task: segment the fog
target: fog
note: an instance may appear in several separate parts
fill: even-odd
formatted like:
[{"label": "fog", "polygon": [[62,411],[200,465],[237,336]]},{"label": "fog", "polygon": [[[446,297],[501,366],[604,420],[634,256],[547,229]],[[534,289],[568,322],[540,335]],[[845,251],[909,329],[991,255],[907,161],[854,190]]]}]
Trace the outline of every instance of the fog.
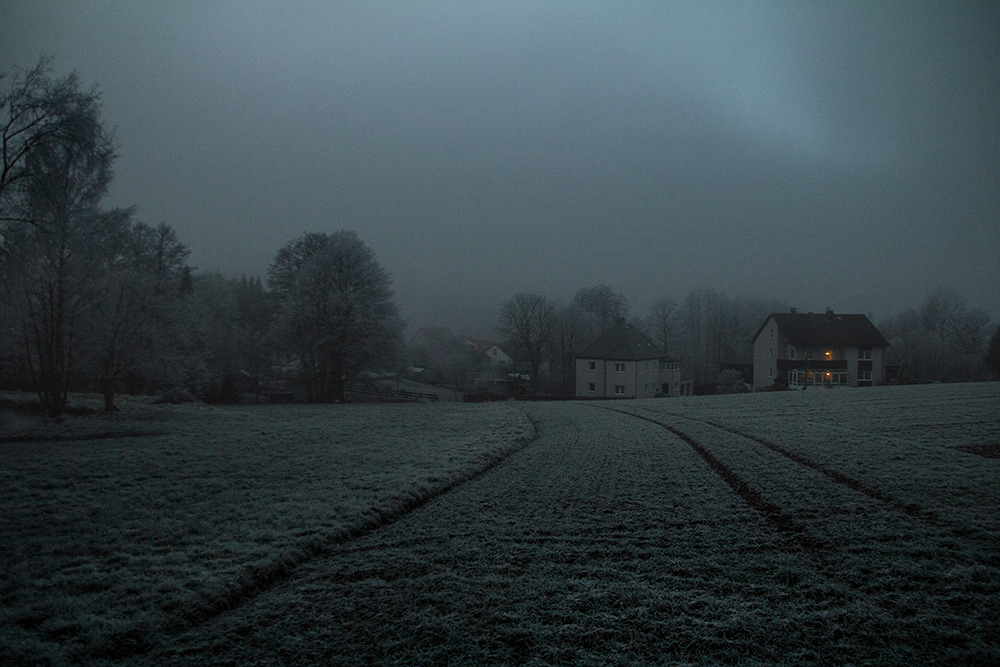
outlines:
[{"label": "fog", "polygon": [[306,231],[356,230],[393,277],[397,301],[410,326],[440,325],[478,335],[491,332],[500,303],[519,290],[567,300],[581,288],[606,282],[627,296],[637,314],[662,295],[680,300],[693,286],[784,301],[808,310],[834,309],[889,317],[940,286],[953,288],[996,317],[1000,309],[1000,3],[819,2],[653,3],[375,3],[285,2],[70,3],[41,1],[0,3],[0,68],[30,67],[45,52],[60,73],[74,69],[102,92],[105,123],[115,128],[120,153],[108,205],[137,207],[139,219],[173,225],[199,270],[263,275],[278,248]]}]

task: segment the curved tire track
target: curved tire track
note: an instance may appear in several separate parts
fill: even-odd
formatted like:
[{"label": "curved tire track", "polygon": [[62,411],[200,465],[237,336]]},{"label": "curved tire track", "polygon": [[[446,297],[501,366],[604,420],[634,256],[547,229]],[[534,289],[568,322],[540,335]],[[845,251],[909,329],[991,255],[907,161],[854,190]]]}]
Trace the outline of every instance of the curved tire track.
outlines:
[{"label": "curved tire track", "polygon": [[[210,603],[191,611],[184,618],[171,618],[163,629],[166,635],[175,635],[199,626],[222,614],[238,608],[293,576],[296,570],[309,562],[329,555],[344,544],[384,528],[459,487],[483,477],[510,457],[526,448],[538,439],[538,424],[529,417],[533,427],[530,436],[515,440],[514,445],[502,450],[486,462],[484,466],[472,470],[424,493],[406,493],[386,507],[377,507],[358,523],[333,532],[310,539],[281,554],[281,557],[262,566],[250,568],[246,579]],[[92,651],[85,659],[122,660],[148,653],[154,647],[152,643],[130,631],[125,636],[113,637],[105,650]]]},{"label": "curved tire track", "polygon": [[679,438],[691,447],[722,480],[749,506],[760,514],[768,524],[807,551],[820,551],[829,548],[827,543],[808,534],[804,526],[800,525],[795,519],[779,506],[766,500],[760,493],[728,466],[690,435],[673,426],[643,415],[621,410],[600,406],[604,409],[647,421],[657,425]]}]

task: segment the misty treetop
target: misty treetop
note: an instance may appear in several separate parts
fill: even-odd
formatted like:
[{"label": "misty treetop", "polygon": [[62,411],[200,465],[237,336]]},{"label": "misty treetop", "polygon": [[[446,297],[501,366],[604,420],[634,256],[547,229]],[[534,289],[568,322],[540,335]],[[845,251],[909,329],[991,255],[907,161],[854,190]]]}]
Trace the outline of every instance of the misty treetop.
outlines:
[{"label": "misty treetop", "polygon": [[268,272],[268,282],[277,303],[281,334],[286,349],[295,356],[301,366],[309,400],[344,400],[344,379],[362,370],[374,368],[394,368],[399,358],[403,325],[394,302],[389,274],[379,264],[373,251],[352,231],[339,231],[332,234],[308,233],[280,248]]}]

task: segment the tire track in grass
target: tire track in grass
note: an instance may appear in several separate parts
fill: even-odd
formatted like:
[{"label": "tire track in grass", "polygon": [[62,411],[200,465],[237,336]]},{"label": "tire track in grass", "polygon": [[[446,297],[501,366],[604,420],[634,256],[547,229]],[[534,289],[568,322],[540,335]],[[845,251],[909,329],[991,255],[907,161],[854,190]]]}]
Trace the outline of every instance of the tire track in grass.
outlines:
[{"label": "tire track in grass", "polygon": [[594,406],[653,423],[678,437],[692,448],[721,479],[749,506],[760,514],[772,527],[807,551],[822,551],[829,548],[828,543],[809,535],[805,528],[779,506],[766,500],[762,495],[732,469],[711,453],[693,437],[677,428],[650,417],[622,410],[600,406]]},{"label": "tire track in grass", "polygon": [[697,420],[691,419],[711,426],[732,434],[748,439],[798,464],[818,472],[824,475],[836,483],[847,487],[915,518],[936,526],[941,524],[940,519],[929,510],[915,504],[903,502],[844,473],[827,467],[802,455],[784,448],[774,443],[739,429],[733,428],[708,420]]},{"label": "tire track in grass", "polygon": [[[484,466],[472,470],[423,493],[412,492],[391,503],[385,508],[375,507],[367,519],[332,533],[315,537],[296,546],[292,553],[283,554],[277,559],[262,566],[249,568],[249,579],[234,586],[225,594],[181,618],[171,619],[163,629],[165,636],[174,636],[203,624],[222,614],[239,608],[293,576],[296,570],[311,561],[328,556],[344,544],[368,535],[391,524],[459,487],[483,477],[510,457],[526,448],[538,439],[538,426],[533,418],[526,416],[533,426],[530,435],[515,439],[514,444],[489,459]],[[121,642],[115,642],[105,650],[92,651],[86,659],[113,660],[125,660],[147,653],[154,648],[154,643],[138,637],[123,637]]]},{"label": "tire track in grass", "polygon": [[[747,439],[798,464],[822,474],[834,482],[851,489],[907,515],[936,527],[943,525],[942,520],[931,510],[916,504],[903,502],[886,493],[840,471],[833,469],[763,438],[754,435],[744,430],[726,426],[711,420],[680,416],[685,420],[708,425],[731,434]],[[655,421],[650,418],[638,414],[620,410],[614,410],[640,418]],[[665,428],[674,431],[672,427],[661,424]]]}]

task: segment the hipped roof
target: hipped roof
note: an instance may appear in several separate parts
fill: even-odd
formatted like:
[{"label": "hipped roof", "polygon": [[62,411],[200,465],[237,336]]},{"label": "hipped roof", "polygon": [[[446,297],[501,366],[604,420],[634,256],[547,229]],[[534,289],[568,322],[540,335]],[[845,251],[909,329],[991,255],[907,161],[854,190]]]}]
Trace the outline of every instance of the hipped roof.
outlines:
[{"label": "hipped roof", "polygon": [[768,319],[773,319],[781,331],[793,345],[803,347],[812,345],[838,347],[852,346],[867,347],[889,347],[889,342],[864,314],[840,314],[831,312],[822,313],[771,313],[754,337],[755,341],[767,325]]},{"label": "hipped roof", "polygon": [[641,332],[627,324],[623,318],[618,318],[614,326],[603,333],[598,338],[576,355],[577,358],[630,361],[640,360],[659,359],[664,356],[653,342]]}]

